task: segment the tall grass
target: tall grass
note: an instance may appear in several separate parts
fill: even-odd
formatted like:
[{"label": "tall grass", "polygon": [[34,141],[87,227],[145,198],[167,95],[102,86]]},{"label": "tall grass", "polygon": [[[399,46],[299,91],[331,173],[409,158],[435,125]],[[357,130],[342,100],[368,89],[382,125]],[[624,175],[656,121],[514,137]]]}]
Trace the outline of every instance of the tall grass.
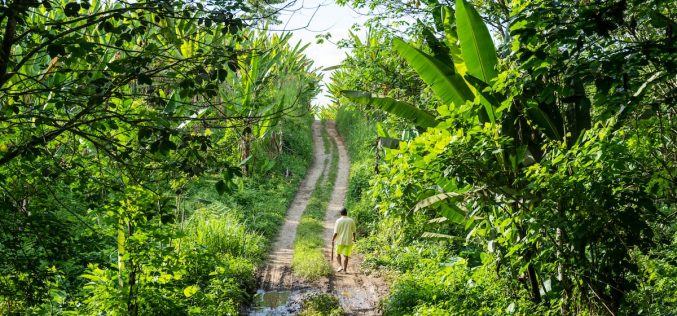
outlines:
[{"label": "tall grass", "polygon": [[218,202],[209,206],[196,210],[187,221],[183,229],[184,238],[206,248],[210,253],[227,254],[248,259],[257,259],[261,257],[265,254],[265,240],[260,234],[249,231],[246,226],[242,223],[238,215],[230,210],[224,205]]},{"label": "tall grass", "polygon": [[376,141],[376,131],[374,123],[369,121],[359,113],[341,108],[337,111],[336,118],[336,125],[339,132],[344,140],[352,162],[368,159],[373,159],[374,155],[374,149]]},{"label": "tall grass", "polygon": [[374,232],[380,221],[369,194],[369,190],[371,186],[370,181],[376,177],[375,170],[376,163],[375,155],[376,131],[373,123],[357,112],[340,108],[337,113],[337,119],[336,124],[339,132],[345,141],[351,161],[350,173],[346,201],[346,208],[348,208],[352,217],[359,223],[358,228],[358,235],[363,236],[369,235]]},{"label": "tall grass", "polygon": [[283,136],[283,152],[277,157],[275,166],[269,171],[264,174],[257,174],[241,179],[240,187],[235,191],[221,195],[214,189],[214,183],[221,179],[221,175],[206,176],[193,183],[181,204],[185,211],[187,219],[193,216],[202,216],[203,209],[208,209],[219,214],[231,216],[231,224],[238,224],[246,228],[247,232],[260,235],[263,239],[264,251],[256,261],[264,260],[267,249],[276,236],[284,219],[286,211],[298,188],[300,182],[304,176],[312,158],[312,137],[310,127],[312,120],[304,119],[300,122],[282,121],[281,125]]},{"label": "tall grass", "polygon": [[[271,245],[281,226],[287,210],[312,159],[312,137],[310,127],[312,121],[308,118],[295,121],[283,121],[278,127],[282,132],[282,152],[270,159],[275,159],[275,165],[264,172],[257,168],[259,173],[238,179],[238,187],[229,193],[219,194],[215,188],[215,183],[223,177],[219,174],[205,175],[191,183],[187,191],[177,199],[177,222],[181,236],[177,242],[177,249],[180,254],[179,262],[184,266],[186,275],[179,281],[185,283],[181,290],[191,285],[200,289],[190,299],[205,301],[203,305],[216,308],[222,304],[235,306],[239,308],[248,303],[256,287],[255,280],[255,267],[264,261]],[[207,315],[224,313],[203,309],[202,312]],[[183,298],[184,292],[178,293]]]}]

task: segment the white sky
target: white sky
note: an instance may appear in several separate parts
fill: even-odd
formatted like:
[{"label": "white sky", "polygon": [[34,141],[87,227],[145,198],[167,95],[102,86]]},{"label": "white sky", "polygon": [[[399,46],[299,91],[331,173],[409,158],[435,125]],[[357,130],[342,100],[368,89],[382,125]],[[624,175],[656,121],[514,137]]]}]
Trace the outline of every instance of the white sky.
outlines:
[{"label": "white sky", "polygon": [[[364,23],[368,18],[356,12],[351,7],[342,7],[335,4],[333,0],[297,0],[280,15],[281,25],[271,26],[270,29],[277,30],[290,30],[293,34],[292,44],[299,40],[312,44],[306,49],[305,54],[314,61],[314,66],[321,69],[340,64],[348,50],[338,48],[335,43],[342,39],[347,38],[352,25],[358,23]],[[331,70],[324,73],[322,91],[312,103],[323,106],[328,104],[329,100],[324,84],[330,81]],[[331,33],[330,39],[322,44],[316,44],[316,35]],[[364,30],[356,33],[362,38]]]}]

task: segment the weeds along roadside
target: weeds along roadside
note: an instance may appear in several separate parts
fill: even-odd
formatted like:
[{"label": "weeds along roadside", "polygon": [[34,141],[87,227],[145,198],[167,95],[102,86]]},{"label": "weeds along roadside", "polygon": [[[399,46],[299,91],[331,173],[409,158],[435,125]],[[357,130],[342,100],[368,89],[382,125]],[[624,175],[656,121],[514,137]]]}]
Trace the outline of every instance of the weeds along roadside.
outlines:
[{"label": "weeds along roadside", "polygon": [[[255,287],[255,268],[264,261],[270,247],[281,226],[287,210],[312,159],[311,117],[286,119],[273,129],[276,137],[257,140],[260,149],[256,160],[252,159],[253,171],[249,177],[236,177],[228,191],[217,192],[216,185],[224,176],[211,171],[200,177],[170,180],[172,188],[181,188],[158,193],[136,186],[118,208],[108,211],[112,215],[155,210],[163,215],[150,218],[136,216],[134,226],[124,222],[106,222],[105,216],[94,223],[103,233],[114,236],[116,230],[126,235],[122,242],[118,234],[118,245],[100,242],[101,249],[88,253],[86,258],[76,258],[60,263],[69,269],[52,267],[47,282],[48,298],[36,306],[9,306],[0,301],[0,315],[9,309],[17,310],[26,309],[27,314],[88,314],[124,313],[131,308],[138,315],[181,315],[185,314],[234,315],[250,303]],[[214,136],[234,145],[231,152],[227,147],[218,159],[228,165],[237,164],[237,134],[214,130]],[[98,236],[89,236],[95,241]]]},{"label": "weeds along roadside", "polygon": [[369,181],[375,177],[375,154],[373,149],[376,139],[376,132],[374,126],[356,112],[343,109],[339,109],[336,114],[336,124],[337,130],[344,140],[351,161],[348,188],[345,203],[351,217],[357,221],[358,237],[363,237],[371,235],[374,230],[377,220],[371,200],[368,196],[370,185]]},{"label": "weeds along roadside", "polygon": [[448,315],[452,310],[455,315],[464,315],[477,313],[476,306],[483,306],[488,314],[505,314],[505,310],[500,308],[502,302],[510,299],[516,311],[526,311],[541,314],[524,300],[505,296],[504,290],[507,285],[492,271],[485,269],[470,269],[468,263],[462,260],[452,265],[447,261],[454,256],[453,251],[462,253],[465,249],[448,241],[431,238],[420,238],[429,224],[427,218],[416,214],[408,220],[388,213],[395,203],[380,205],[375,195],[384,192],[373,192],[379,181],[387,181],[388,166],[380,166],[382,175],[376,172],[377,163],[374,149],[376,141],[376,133],[373,122],[367,121],[360,113],[347,110],[339,109],[336,115],[337,128],[344,139],[352,161],[346,201],[346,207],[358,223],[358,233],[360,241],[357,246],[360,253],[364,254],[363,269],[370,270],[385,274],[392,283],[389,294],[384,301],[384,315],[400,315],[423,314]]},{"label": "weeds along roadside", "polygon": [[[215,188],[215,183],[223,176],[214,174],[201,177],[189,184],[185,194],[176,197],[176,221],[169,239],[169,246],[150,246],[142,252],[143,267],[137,294],[144,302],[140,309],[141,314],[175,314],[184,312],[210,314],[237,314],[243,306],[248,306],[255,288],[255,268],[264,261],[269,249],[283,222],[286,212],[311,161],[312,153],[311,118],[300,121],[282,122],[279,130],[284,141],[279,155],[273,158],[274,164],[247,177],[238,178],[231,191],[220,194]],[[118,301],[115,286],[109,275],[111,271],[97,268],[88,272],[88,278],[93,281],[89,291],[94,293],[86,303],[86,310],[94,312]],[[158,233],[167,234],[167,230]]]},{"label": "weeds along roadside", "polygon": [[198,214],[202,211],[221,207],[224,216],[236,218],[239,224],[246,226],[246,232],[263,237],[262,254],[249,257],[258,264],[264,260],[283,222],[289,205],[294,197],[312,159],[312,141],[311,120],[305,120],[302,124],[289,125],[283,129],[284,146],[283,153],[275,159],[275,164],[271,170],[248,177],[241,178],[242,182],[238,183],[239,187],[229,194],[220,195],[214,188],[214,183],[220,175],[202,178],[191,187],[183,204],[189,213]]},{"label": "weeds along roadside", "polygon": [[[256,145],[261,147],[255,160],[250,160],[253,166],[251,176],[235,178],[229,191],[218,193],[215,184],[225,177],[217,172],[208,172],[199,177],[170,179],[162,193],[139,186],[130,187],[115,206],[108,206],[106,213],[93,215],[91,224],[100,235],[83,235],[79,242],[91,250],[83,251],[81,256],[74,256],[62,247],[58,250],[73,257],[56,263],[48,269],[44,287],[48,295],[32,306],[6,298],[8,280],[7,275],[0,278],[4,291],[0,295],[0,314],[18,314],[22,309],[27,314],[97,315],[102,314],[173,315],[199,314],[206,315],[234,315],[250,302],[255,288],[255,267],[264,261],[272,241],[279,231],[287,210],[312,159],[311,116],[300,118],[286,119],[271,130],[276,137],[258,140]],[[213,137],[234,146],[225,149],[217,159],[227,165],[237,165],[237,134],[227,131],[214,131]],[[38,281],[39,277],[26,274],[23,278],[30,282]],[[117,240],[109,240],[104,237],[117,236]],[[125,218],[132,223],[117,218]]]},{"label": "weeds along roadside", "polygon": [[324,245],[323,235],[324,233],[324,220],[331,195],[336,180],[338,168],[338,152],[337,147],[333,139],[329,136],[326,127],[323,123],[322,137],[324,145],[325,153],[330,155],[326,158],[330,162],[325,165],[329,166],[328,172],[324,172],[318,180],[316,187],[309,201],[297,227],[296,238],[294,244],[294,255],[292,261],[292,267],[294,274],[308,281],[315,281],[321,277],[330,275],[332,270],[323,253]]}]

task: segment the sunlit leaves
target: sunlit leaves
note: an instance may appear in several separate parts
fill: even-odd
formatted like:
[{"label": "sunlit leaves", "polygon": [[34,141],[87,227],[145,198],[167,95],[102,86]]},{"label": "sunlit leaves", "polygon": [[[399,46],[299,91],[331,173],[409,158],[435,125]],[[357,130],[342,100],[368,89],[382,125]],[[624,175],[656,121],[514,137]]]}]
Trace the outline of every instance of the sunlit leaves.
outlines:
[{"label": "sunlit leaves", "polygon": [[492,79],[496,77],[498,72],[497,67],[498,61],[493,41],[484,22],[475,9],[463,0],[458,0],[456,8],[456,14],[457,32],[464,61],[467,67],[469,74],[484,81],[486,83],[490,83]]},{"label": "sunlit leaves", "polygon": [[469,100],[473,100],[474,96],[463,79],[454,70],[451,65],[447,65],[433,57],[426,54],[420,50],[397,38],[393,40],[393,46],[408,62],[428,85],[432,88],[436,95],[443,103],[447,104],[452,103],[456,106],[460,106]]},{"label": "sunlit leaves", "polygon": [[419,109],[412,105],[405,102],[395,100],[391,98],[372,97],[370,93],[355,91],[346,91],[341,92],[344,96],[353,101],[369,106],[373,106],[413,122],[414,124],[423,128],[433,127],[438,124],[434,116],[424,111]]}]

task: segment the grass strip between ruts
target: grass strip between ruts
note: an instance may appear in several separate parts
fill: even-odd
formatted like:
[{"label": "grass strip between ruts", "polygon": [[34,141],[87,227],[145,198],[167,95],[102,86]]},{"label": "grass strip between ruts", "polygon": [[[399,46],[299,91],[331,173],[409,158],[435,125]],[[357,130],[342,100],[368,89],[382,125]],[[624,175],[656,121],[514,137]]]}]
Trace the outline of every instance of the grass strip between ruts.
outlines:
[{"label": "grass strip between ruts", "polygon": [[325,127],[322,133],[323,140],[325,144],[332,144],[329,146],[325,145],[325,153],[329,152],[329,171],[327,175],[323,173],[320,178],[297,227],[296,237],[294,247],[294,253],[292,261],[292,268],[295,275],[308,281],[315,281],[321,277],[330,275],[332,272],[331,266],[323,254],[324,242],[323,238],[324,228],[323,224],[326,212],[336,179],[338,166],[338,152],[336,144],[329,136]]}]

